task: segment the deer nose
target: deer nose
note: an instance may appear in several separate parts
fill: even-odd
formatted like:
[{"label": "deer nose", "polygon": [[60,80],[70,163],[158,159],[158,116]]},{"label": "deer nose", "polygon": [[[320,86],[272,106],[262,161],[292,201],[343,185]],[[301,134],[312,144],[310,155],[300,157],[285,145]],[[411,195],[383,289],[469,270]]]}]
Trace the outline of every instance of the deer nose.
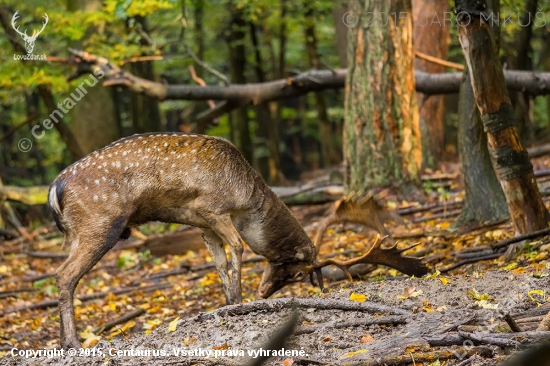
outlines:
[{"label": "deer nose", "polygon": [[258,293],[260,297],[264,298],[264,299],[269,297],[274,291],[273,290],[273,283],[269,282],[267,283],[261,284],[258,290]]}]

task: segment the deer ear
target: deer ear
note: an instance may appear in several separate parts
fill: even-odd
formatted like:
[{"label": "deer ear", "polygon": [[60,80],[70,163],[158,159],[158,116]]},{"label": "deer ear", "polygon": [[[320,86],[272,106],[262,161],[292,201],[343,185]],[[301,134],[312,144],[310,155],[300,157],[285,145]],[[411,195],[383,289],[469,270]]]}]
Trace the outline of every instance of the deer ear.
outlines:
[{"label": "deer ear", "polygon": [[295,258],[299,260],[303,260],[305,259],[305,255],[302,249],[303,248],[297,247],[295,249],[296,255],[295,253]]}]

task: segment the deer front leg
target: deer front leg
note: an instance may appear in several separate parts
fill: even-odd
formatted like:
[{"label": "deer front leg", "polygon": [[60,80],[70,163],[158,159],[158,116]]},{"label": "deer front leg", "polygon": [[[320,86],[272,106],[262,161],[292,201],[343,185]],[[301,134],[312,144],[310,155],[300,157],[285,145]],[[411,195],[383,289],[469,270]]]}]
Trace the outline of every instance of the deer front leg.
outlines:
[{"label": "deer front leg", "polygon": [[74,295],[74,291],[80,279],[103,257],[105,253],[115,245],[122,231],[117,234],[104,237],[98,237],[93,235],[80,237],[77,241],[72,243],[71,251],[66,261],[60,266],[56,272],[56,276],[59,298],[60,324],[61,347],[65,349],[73,348],[80,349],[81,345],[78,339],[77,334],[73,303]]},{"label": "deer front leg", "polygon": [[226,297],[227,304],[234,304],[235,302],[233,295],[230,279],[227,266],[227,259],[222,239],[212,230],[203,228],[205,229],[201,229],[203,239],[211,255],[221,280],[224,293]]},{"label": "deer front leg", "polygon": [[231,263],[232,272],[231,277],[231,285],[228,292],[232,295],[228,297],[228,303],[230,302],[236,304],[241,303],[242,299],[241,282],[242,255],[243,251],[243,241],[233,224],[229,215],[227,214],[223,215],[209,214],[202,214],[203,218],[207,221],[210,227],[222,240],[230,246],[232,256]]}]

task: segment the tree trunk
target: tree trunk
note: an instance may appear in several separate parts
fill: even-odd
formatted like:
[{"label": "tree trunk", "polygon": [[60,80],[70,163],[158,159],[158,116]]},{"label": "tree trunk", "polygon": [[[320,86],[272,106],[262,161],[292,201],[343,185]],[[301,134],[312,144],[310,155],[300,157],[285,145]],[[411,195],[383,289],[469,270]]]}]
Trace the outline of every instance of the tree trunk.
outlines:
[{"label": "tree trunk", "polygon": [[[508,68],[516,70],[533,70],[532,50],[531,43],[533,32],[533,25],[538,5],[538,0],[526,0],[523,14],[518,11],[518,24],[521,25],[519,31],[516,32],[516,36],[506,50],[507,56]],[[519,91],[510,95],[513,105],[515,105],[515,112],[518,124],[518,130],[523,142],[529,144],[534,141],[535,127],[533,117],[533,101],[527,92]]]},{"label": "tree trunk", "polygon": [[[538,189],[529,157],[522,145],[515,125],[511,106],[501,65],[495,50],[495,44],[489,26],[480,13],[486,5],[481,1],[472,6],[468,0],[455,0],[457,13],[463,15],[457,17],[459,38],[465,59],[468,66],[475,98],[487,136],[489,151],[492,158],[493,166],[498,174],[507,202],[516,233],[522,234],[546,228],[548,215]],[[507,251],[507,260],[512,256],[513,251]]]},{"label": "tree trunk", "polygon": [[[131,97],[132,129],[134,133],[141,133],[161,131],[160,113],[159,108],[158,101],[144,95],[138,95],[132,92]],[[152,62],[150,61],[131,63],[131,69],[133,74],[148,80],[155,80],[155,75]],[[149,32],[145,17],[135,16],[136,21],[142,28],[145,33]],[[144,46],[147,45],[147,41],[142,38],[139,43]]]},{"label": "tree trunk", "polygon": [[[328,117],[326,101],[323,92],[316,92],[315,94],[317,114],[319,125],[319,141],[321,149],[321,158],[322,166],[326,167],[331,166],[338,161],[336,152],[334,147],[333,134],[330,121]],[[321,68],[319,57],[317,50],[317,42],[315,34],[313,11],[312,5],[310,2],[306,2],[305,25],[305,42],[311,68],[320,70]]]},{"label": "tree trunk", "polygon": [[[449,27],[434,21],[434,19],[444,19],[445,14],[448,10],[448,2],[439,0],[413,0],[414,37],[414,50],[445,60],[447,56],[449,37]],[[429,96],[419,93],[417,95],[420,107],[420,127],[422,135],[422,154],[424,167],[435,168],[443,155],[445,146],[444,136],[445,102],[445,96]],[[415,69],[431,73],[444,73],[446,67],[420,58],[415,58]]]},{"label": "tree trunk", "polygon": [[336,36],[335,35],[336,47],[339,58],[339,64],[340,68],[347,68],[348,64],[347,59],[348,28],[344,22],[343,19],[348,10],[346,4],[341,4],[335,3],[331,10],[333,17]]},{"label": "tree trunk", "polygon": [[[84,154],[87,154],[105,146],[116,140],[121,136],[115,114],[114,97],[112,88],[102,88],[99,81],[94,87],[88,87],[85,83],[84,86],[87,92],[70,111],[72,125],[72,129],[77,140]],[[102,1],[96,0],[89,1],[79,0],[68,0],[67,7],[70,12],[79,11],[92,12],[100,10],[103,6]],[[96,33],[103,33],[103,26],[93,27],[88,29],[83,39],[71,42],[71,48],[81,48],[85,39]]]},{"label": "tree trunk", "polygon": [[458,115],[458,142],[459,154],[464,183],[465,194],[463,207],[460,215],[454,225],[459,226],[466,226],[474,223],[491,222],[509,218],[508,208],[504,194],[494,171],[487,146],[487,137],[483,130],[483,127],[475,101],[469,71],[465,69],[459,96]]},{"label": "tree trunk", "polygon": [[[238,84],[245,84],[246,80],[244,72],[246,59],[245,50],[245,30],[246,24],[242,15],[242,10],[237,9],[237,7],[230,3],[231,7],[232,18],[230,24],[228,41],[229,45],[230,63],[230,70],[231,82]],[[252,143],[250,135],[248,114],[247,113],[247,107],[242,107],[232,112],[231,120],[231,133],[232,141],[240,152],[242,153],[246,160],[252,163],[253,159]]]},{"label": "tree trunk", "polygon": [[[400,24],[396,24],[390,15],[387,25],[381,26],[377,24],[365,26],[369,19],[360,16],[358,23],[350,26],[348,36],[348,57],[349,69],[346,80],[345,118],[343,143],[344,149],[345,185],[346,191],[363,191],[378,186],[391,186],[402,189],[411,184],[419,182],[419,172],[422,159],[418,111],[416,99],[413,65],[411,2],[407,0],[378,1],[374,0],[351,0],[348,9],[356,14],[402,14],[407,17]],[[385,18],[379,19],[384,24]]]},{"label": "tree trunk", "polygon": [[[465,192],[464,205],[460,215],[455,223],[455,226],[465,226],[477,223],[496,221],[510,217],[504,193],[492,165],[492,163],[487,144],[487,139],[475,100],[469,72],[467,67],[463,74],[459,97],[458,145]],[[499,49],[499,39],[500,29],[496,21],[491,28],[492,33],[495,37],[495,50]],[[499,0],[493,0],[488,4],[488,10],[495,14],[500,11]]]},{"label": "tree trunk", "polygon": [[[257,134],[261,144],[268,153],[257,158],[258,169],[270,184],[277,184],[279,180],[280,164],[278,147],[279,143],[278,136],[271,114],[268,103],[262,103],[256,106]],[[254,67],[256,74],[257,81],[261,83],[266,82],[265,74],[262,67],[263,63],[256,31],[255,23],[250,23],[251,36],[255,57],[255,63]]]}]

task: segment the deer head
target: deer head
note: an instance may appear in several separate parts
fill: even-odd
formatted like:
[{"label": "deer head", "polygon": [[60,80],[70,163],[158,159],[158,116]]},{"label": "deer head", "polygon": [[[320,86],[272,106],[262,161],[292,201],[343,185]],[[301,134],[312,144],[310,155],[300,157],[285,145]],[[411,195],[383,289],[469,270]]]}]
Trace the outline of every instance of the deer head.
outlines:
[{"label": "deer head", "polygon": [[19,31],[19,26],[16,27],[16,21],[18,17],[18,11],[16,11],[12,18],[11,24],[13,28],[23,39],[25,43],[25,47],[28,54],[32,53],[37,38],[45,28],[47,24],[49,19],[46,12],[44,16],[45,22],[44,20],[42,28],[38,31],[34,29],[31,36],[27,35],[27,29],[23,32]]}]

